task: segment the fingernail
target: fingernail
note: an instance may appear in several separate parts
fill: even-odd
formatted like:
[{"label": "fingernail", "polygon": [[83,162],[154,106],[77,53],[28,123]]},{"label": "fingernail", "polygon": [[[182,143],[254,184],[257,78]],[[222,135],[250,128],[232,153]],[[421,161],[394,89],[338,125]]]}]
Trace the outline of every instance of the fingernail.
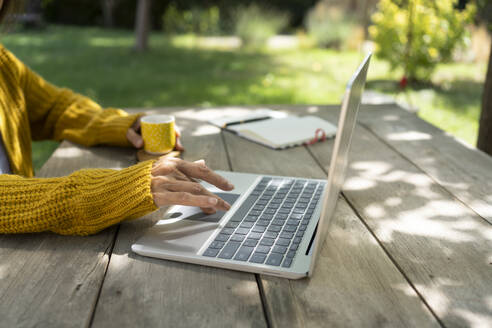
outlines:
[{"label": "fingernail", "polygon": [[212,197],[211,196],[208,200],[209,203],[213,205],[216,205],[218,203],[218,199]]},{"label": "fingernail", "polygon": [[203,159],[199,159],[201,160],[197,160],[196,163],[205,165],[205,160]]},{"label": "fingernail", "polygon": [[227,185],[228,188],[230,189],[234,189],[235,188],[234,185],[228,182]]},{"label": "fingernail", "polygon": [[226,208],[229,209],[231,208],[231,205],[227,202],[224,201]]}]

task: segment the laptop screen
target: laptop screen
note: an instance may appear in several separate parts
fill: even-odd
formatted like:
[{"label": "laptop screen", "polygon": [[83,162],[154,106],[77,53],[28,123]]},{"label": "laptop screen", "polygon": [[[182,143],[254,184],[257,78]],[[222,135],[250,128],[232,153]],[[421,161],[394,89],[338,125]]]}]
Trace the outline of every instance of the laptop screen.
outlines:
[{"label": "laptop screen", "polygon": [[368,54],[348,83],[342,104],[336,137],[329,170],[327,188],[323,201],[323,206],[314,242],[314,251],[309,272],[312,274],[316,257],[321,249],[328,233],[328,229],[332,220],[338,196],[344,182],[351,140],[364,87],[371,54]]}]

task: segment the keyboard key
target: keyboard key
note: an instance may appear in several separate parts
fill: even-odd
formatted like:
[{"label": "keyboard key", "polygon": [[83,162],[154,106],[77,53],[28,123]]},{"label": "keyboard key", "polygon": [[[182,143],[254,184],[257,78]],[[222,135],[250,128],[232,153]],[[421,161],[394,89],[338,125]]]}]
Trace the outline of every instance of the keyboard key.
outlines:
[{"label": "keyboard key", "polygon": [[275,232],[268,230],[268,231],[264,233],[264,237],[276,239],[274,238],[277,238],[278,234],[279,233]]},{"label": "keyboard key", "polygon": [[237,230],[236,228],[236,232],[237,234],[241,234],[245,235],[248,234],[250,229],[248,228],[238,228]]},{"label": "keyboard key", "polygon": [[290,232],[295,232],[297,230],[297,226],[290,225],[286,225],[283,230],[283,231]]},{"label": "keyboard key", "polygon": [[255,225],[252,231],[255,232],[256,232],[260,233],[265,231],[266,230],[266,226],[263,226]]},{"label": "keyboard key", "polygon": [[279,211],[279,213],[288,214],[290,213],[290,209],[282,208],[280,208]]},{"label": "keyboard key", "polygon": [[248,238],[253,239],[259,240],[262,236],[262,234],[261,233],[253,232],[249,234],[248,237]]},{"label": "keyboard key", "polygon": [[283,220],[287,219],[288,215],[283,213],[278,213],[275,217],[275,219]]},{"label": "keyboard key", "polygon": [[285,258],[285,259],[282,264],[282,267],[289,268],[291,266],[292,262],[293,259],[291,258]]},{"label": "keyboard key", "polygon": [[203,254],[203,256],[214,257],[216,257],[219,251],[219,249],[208,248]]},{"label": "keyboard key", "polygon": [[267,226],[271,223],[269,221],[265,220],[259,220],[257,223],[257,225],[262,226]]},{"label": "keyboard key", "polygon": [[271,246],[274,244],[275,240],[271,238],[264,238],[260,241],[260,245]]},{"label": "keyboard key", "polygon": [[258,217],[251,216],[247,216],[244,220],[244,222],[253,222],[253,223],[257,221],[258,219]]},{"label": "keyboard key", "polygon": [[270,252],[271,248],[272,247],[266,246],[259,246],[256,248],[256,252],[261,253],[269,254],[268,253]]},{"label": "keyboard key", "polygon": [[260,221],[261,220],[269,221],[273,219],[273,215],[271,214],[264,214],[260,217]]},{"label": "keyboard key", "polygon": [[303,225],[305,224],[301,225],[299,228],[299,231],[305,231],[307,227],[307,225]]},{"label": "keyboard key", "polygon": [[279,266],[282,261],[284,255],[276,253],[271,253],[266,262],[266,264],[274,266]]},{"label": "keyboard key", "polygon": [[286,257],[291,258],[295,257],[296,251],[292,251],[294,250],[287,252],[287,253]]},{"label": "keyboard key", "polygon": [[254,215],[260,215],[261,213],[261,211],[251,210],[249,214]]},{"label": "keyboard key", "polygon": [[298,220],[302,219],[303,216],[300,214],[296,214],[294,213],[290,215],[289,218],[290,219],[294,219]]},{"label": "keyboard key", "polygon": [[239,227],[242,228],[248,228],[248,229],[253,227],[254,224],[250,222],[244,222],[242,223],[241,223]]},{"label": "keyboard key", "polygon": [[292,225],[296,226],[300,224],[300,221],[298,220],[290,219],[285,223],[288,225]]},{"label": "keyboard key", "polygon": [[276,219],[272,221],[272,225],[280,226],[284,226],[282,225],[286,222],[285,221],[277,219]]},{"label": "keyboard key", "polygon": [[245,235],[238,234],[234,234],[231,238],[230,240],[232,241],[241,242],[245,239]]},{"label": "keyboard key", "polygon": [[292,244],[290,248],[289,249],[289,250],[296,251],[298,248],[299,244]]},{"label": "keyboard key", "polygon": [[224,242],[228,240],[230,236],[225,234],[219,234],[215,239],[215,241],[220,241]]},{"label": "keyboard key", "polygon": [[245,240],[243,244],[244,246],[248,246],[253,247],[257,245],[258,241],[258,240],[248,238],[248,239]]},{"label": "keyboard key", "polygon": [[302,237],[304,235],[305,231],[298,231],[296,235],[296,237]]},{"label": "keyboard key", "polygon": [[302,238],[303,237],[295,237],[293,241],[293,243],[299,244],[301,242]]},{"label": "keyboard key", "polygon": [[287,251],[287,247],[283,246],[274,246],[272,250],[272,253],[276,253],[285,254]]},{"label": "keyboard key", "polygon": [[280,236],[282,238],[292,239],[294,235],[294,233],[292,232],[285,232],[285,231],[281,233]]},{"label": "keyboard key", "polygon": [[298,207],[294,208],[293,213],[297,213],[301,214],[304,213],[305,210],[301,208],[296,208]]},{"label": "keyboard key", "polygon": [[256,263],[264,263],[265,259],[266,259],[266,255],[261,253],[255,252],[251,257],[249,261],[249,262]]},{"label": "keyboard key", "polygon": [[239,222],[237,222],[229,221],[226,225],[225,227],[228,228],[236,228],[239,224]]},{"label": "keyboard key", "polygon": [[253,251],[254,249],[254,247],[242,246],[237,252],[234,258],[235,260],[242,261],[247,261],[247,260]]},{"label": "keyboard key", "polygon": [[266,200],[259,200],[256,204],[260,205],[264,205],[268,204],[268,201]]},{"label": "keyboard key", "polygon": [[251,209],[255,211],[259,211],[261,212],[265,207],[265,205],[260,205],[258,204],[256,205]]},{"label": "keyboard key", "polygon": [[239,247],[241,243],[239,242],[237,242],[229,241],[226,246],[223,248],[218,257],[224,259],[231,259]]},{"label": "keyboard key", "polygon": [[288,239],[283,238],[279,238],[276,243],[276,245],[283,246],[288,246],[290,244],[290,240]]},{"label": "keyboard key", "polygon": [[221,231],[222,234],[225,234],[230,235],[234,233],[234,229],[232,228],[223,228]]},{"label": "keyboard key", "polygon": [[282,227],[280,226],[270,226],[268,229],[268,231],[273,232],[280,232],[280,231]]},{"label": "keyboard key", "polygon": [[225,242],[219,241],[213,241],[209,246],[209,248],[217,249],[221,249],[225,244]]}]

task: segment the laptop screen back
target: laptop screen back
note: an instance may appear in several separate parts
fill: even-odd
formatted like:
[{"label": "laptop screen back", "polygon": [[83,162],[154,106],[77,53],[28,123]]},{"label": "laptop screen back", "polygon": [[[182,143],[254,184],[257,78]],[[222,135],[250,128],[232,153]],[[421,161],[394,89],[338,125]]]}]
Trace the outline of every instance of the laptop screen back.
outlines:
[{"label": "laptop screen back", "polygon": [[336,137],[329,170],[327,188],[323,201],[323,206],[314,242],[314,251],[309,273],[312,274],[316,257],[321,249],[328,233],[328,229],[332,220],[338,196],[344,182],[350,145],[353,132],[355,127],[356,119],[364,87],[371,54],[368,54],[364,60],[352,77],[347,86],[342,104]]}]

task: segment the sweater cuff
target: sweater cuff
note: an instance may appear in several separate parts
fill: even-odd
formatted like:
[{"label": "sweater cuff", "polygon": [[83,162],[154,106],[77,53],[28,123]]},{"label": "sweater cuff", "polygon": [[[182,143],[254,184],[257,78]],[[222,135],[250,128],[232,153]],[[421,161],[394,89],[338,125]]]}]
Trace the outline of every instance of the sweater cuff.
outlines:
[{"label": "sweater cuff", "polygon": [[138,118],[144,115],[143,113],[135,114],[129,114],[122,110],[109,108],[104,111],[105,116],[97,130],[97,144],[103,144],[124,147],[131,147],[132,145],[126,136],[128,130]]},{"label": "sweater cuff", "polygon": [[70,176],[78,187],[75,204],[77,204],[75,219],[65,227],[51,230],[61,234],[69,234],[86,235],[95,233],[124,220],[137,218],[149,213],[158,209],[154,202],[151,190],[151,171],[154,161],[146,161],[119,171],[107,170],[81,170]]}]

